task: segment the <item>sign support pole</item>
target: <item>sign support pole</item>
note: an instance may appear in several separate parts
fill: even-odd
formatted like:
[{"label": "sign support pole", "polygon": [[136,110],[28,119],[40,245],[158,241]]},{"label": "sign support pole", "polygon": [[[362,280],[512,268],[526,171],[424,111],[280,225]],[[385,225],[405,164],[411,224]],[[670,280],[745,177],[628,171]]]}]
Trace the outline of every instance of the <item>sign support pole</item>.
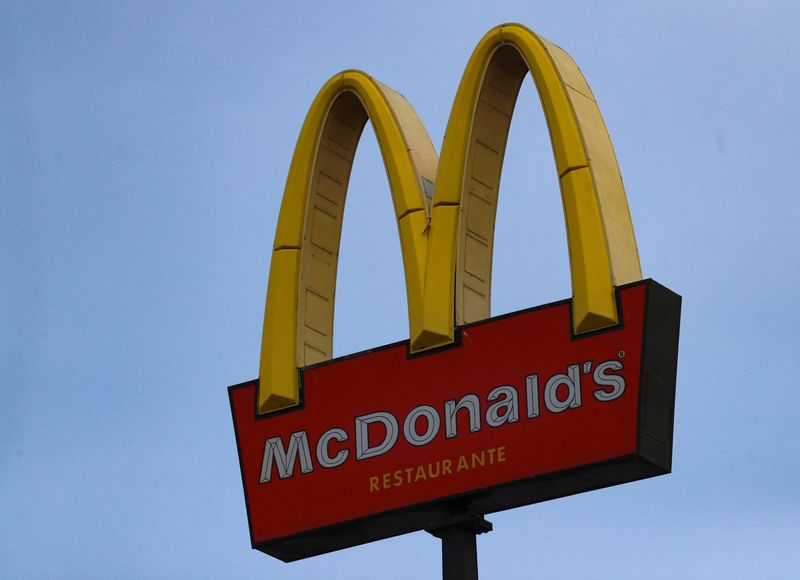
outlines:
[{"label": "sign support pole", "polygon": [[478,580],[477,548],[476,539],[477,535],[492,531],[493,527],[483,516],[467,514],[467,515],[455,518],[443,525],[428,528],[427,531],[442,541],[442,580]]}]

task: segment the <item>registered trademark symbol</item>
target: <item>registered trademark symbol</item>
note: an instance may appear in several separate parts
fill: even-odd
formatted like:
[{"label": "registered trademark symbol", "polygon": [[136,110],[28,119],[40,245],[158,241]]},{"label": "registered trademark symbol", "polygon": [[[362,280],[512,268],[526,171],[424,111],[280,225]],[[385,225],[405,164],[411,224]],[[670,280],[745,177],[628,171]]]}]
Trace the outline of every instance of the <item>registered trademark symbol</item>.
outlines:
[{"label": "registered trademark symbol", "polygon": [[624,358],[625,356],[625,351],[619,351],[618,356],[618,358]]}]

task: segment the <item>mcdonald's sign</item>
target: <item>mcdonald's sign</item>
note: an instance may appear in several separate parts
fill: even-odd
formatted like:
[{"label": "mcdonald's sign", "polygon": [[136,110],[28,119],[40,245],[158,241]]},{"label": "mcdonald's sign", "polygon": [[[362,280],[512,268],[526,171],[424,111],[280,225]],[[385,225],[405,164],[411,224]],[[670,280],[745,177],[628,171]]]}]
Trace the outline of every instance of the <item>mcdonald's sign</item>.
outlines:
[{"label": "mcdonald's sign", "polygon": [[[494,27],[478,44],[467,65],[449,119],[440,159],[413,108],[401,95],[360,71],[345,71],[330,78],[313,101],[298,138],[282,202],[270,267],[259,379],[228,388],[229,392],[253,547],[287,562],[411,531],[432,528],[460,513],[484,514],[670,472],[680,308],[680,297],[651,279],[643,280],[628,206],[612,145],[596,102],[580,70],[565,51],[520,25]],[[568,240],[573,298],[491,319],[489,310],[494,222],[501,170],[510,122],[521,82],[529,72],[535,81],[548,124],[561,189]],[[386,167],[401,241],[407,293],[410,339],[331,361],[335,283],[345,194],[356,147],[367,120],[373,124]]]}]

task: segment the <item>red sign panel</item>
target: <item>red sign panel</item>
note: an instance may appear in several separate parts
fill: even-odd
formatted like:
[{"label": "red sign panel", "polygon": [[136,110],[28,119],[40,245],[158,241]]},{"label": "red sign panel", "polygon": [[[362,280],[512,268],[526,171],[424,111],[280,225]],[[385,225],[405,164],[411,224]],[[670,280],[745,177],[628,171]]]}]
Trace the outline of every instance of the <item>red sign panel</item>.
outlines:
[{"label": "red sign panel", "polygon": [[229,388],[253,546],[286,562],[406,532],[433,527],[458,513],[482,514],[665,473],[670,471],[680,297],[649,279],[616,290],[623,322],[615,328],[573,337],[569,300],[463,326],[455,346],[411,356],[406,341],[302,369],[302,406],[263,416],[256,415],[257,380]]}]

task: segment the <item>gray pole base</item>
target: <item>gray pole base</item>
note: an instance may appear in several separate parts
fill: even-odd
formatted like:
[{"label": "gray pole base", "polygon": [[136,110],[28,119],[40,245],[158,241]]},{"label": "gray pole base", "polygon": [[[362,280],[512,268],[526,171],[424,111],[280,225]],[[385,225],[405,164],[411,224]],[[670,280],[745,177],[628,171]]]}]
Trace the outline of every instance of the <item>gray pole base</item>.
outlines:
[{"label": "gray pole base", "polygon": [[492,530],[492,524],[479,515],[465,515],[453,519],[445,524],[425,530],[442,540],[442,564],[443,580],[478,580],[478,571],[476,538],[478,534],[486,533]]}]

